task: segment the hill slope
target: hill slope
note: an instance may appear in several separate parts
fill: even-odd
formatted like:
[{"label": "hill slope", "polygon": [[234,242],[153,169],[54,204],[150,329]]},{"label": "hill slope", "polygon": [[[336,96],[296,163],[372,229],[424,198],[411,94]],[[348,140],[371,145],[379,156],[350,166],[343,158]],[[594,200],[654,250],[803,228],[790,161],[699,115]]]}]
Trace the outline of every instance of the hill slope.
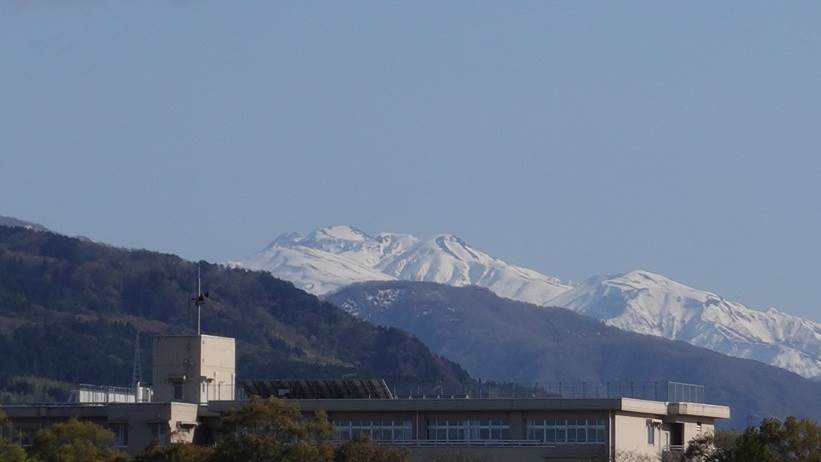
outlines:
[{"label": "hill slope", "polygon": [[733,358],[684,343],[623,331],[565,309],[541,307],[498,297],[490,291],[479,287],[456,288],[437,284],[399,281],[355,284],[330,295],[328,299],[361,318],[379,324],[399,327],[414,333],[436,352],[463,365],[472,375],[484,378],[512,380],[522,383],[539,382],[622,382],[677,381],[704,384],[708,401],[731,404],[734,412],[732,425],[745,426],[748,415],[755,419],[770,415],[803,415],[821,419],[821,386],[790,372],[754,361]]},{"label": "hill slope", "polygon": [[39,231],[49,231],[47,228],[39,224],[22,220],[12,217],[4,216],[0,216],[0,226],[13,227],[21,227],[32,230]]},{"label": "hill slope", "polygon": [[[196,289],[196,265],[175,256],[140,250],[130,251],[46,232],[36,232],[25,228],[0,226],[0,349],[4,357],[0,364],[0,376],[31,374],[73,382],[129,385],[136,327],[142,332],[142,345],[148,350],[153,333],[190,333],[193,323],[190,296]],[[331,377],[349,373],[382,377],[402,383],[439,382],[457,385],[470,382],[469,376],[458,366],[432,354],[417,338],[396,329],[375,327],[268,274],[203,263],[201,275],[213,297],[203,310],[203,332],[237,337],[239,378],[293,377]],[[141,358],[150,358],[150,352],[144,351]]]}]

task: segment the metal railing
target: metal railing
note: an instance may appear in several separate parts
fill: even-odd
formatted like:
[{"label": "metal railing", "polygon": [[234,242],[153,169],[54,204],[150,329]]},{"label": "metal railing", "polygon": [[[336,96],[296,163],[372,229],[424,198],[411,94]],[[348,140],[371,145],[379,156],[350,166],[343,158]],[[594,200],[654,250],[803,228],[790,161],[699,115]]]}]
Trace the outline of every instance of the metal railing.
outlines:
[{"label": "metal railing", "polygon": [[705,402],[704,389],[703,385],[692,384],[676,382],[668,382],[667,402],[684,402],[703,403]]},{"label": "metal railing", "polygon": [[78,384],[71,392],[69,399],[69,403],[78,404],[97,404],[120,403],[134,403],[139,401],[137,398],[143,394],[140,392],[142,388],[138,389],[125,387],[92,385],[88,384]]},{"label": "metal railing", "polygon": [[517,399],[536,398],[589,399],[630,398],[671,402],[704,402],[704,387],[701,385],[662,381],[616,381],[608,382],[561,381],[557,382],[541,382],[526,384],[513,384],[485,383],[481,385],[459,389],[452,389],[437,385],[391,386],[395,398],[402,399]]},{"label": "metal railing", "polygon": [[[551,399],[591,399],[630,398],[670,402],[687,402],[704,403],[704,385],[662,381],[618,381],[606,382],[560,381],[558,382],[538,382],[527,384],[506,383],[502,384],[491,382],[457,389],[446,387],[440,384],[388,385],[395,399]],[[232,385],[226,385],[225,390],[219,390],[216,396],[209,396],[209,400],[230,400]],[[248,397],[240,382],[233,391],[234,400],[246,400]]]}]

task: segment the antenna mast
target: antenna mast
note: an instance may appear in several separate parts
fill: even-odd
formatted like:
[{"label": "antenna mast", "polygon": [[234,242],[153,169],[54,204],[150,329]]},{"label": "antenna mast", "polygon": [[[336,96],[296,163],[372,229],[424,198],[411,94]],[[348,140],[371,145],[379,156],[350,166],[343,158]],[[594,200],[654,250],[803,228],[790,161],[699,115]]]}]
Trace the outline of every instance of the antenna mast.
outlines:
[{"label": "antenna mast", "polygon": [[209,295],[207,291],[203,293],[201,285],[201,273],[200,264],[198,261],[197,266],[198,278],[198,282],[197,295],[191,300],[193,300],[197,310],[197,314],[196,329],[197,336],[201,336],[201,306],[205,304],[205,299],[209,297]]}]

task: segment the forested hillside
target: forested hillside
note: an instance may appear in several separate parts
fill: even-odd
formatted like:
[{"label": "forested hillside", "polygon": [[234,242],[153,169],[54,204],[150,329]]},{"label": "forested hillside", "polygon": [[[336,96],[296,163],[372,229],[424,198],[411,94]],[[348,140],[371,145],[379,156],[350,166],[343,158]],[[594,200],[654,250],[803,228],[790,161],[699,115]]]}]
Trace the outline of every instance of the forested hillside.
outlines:
[{"label": "forested hillside", "polygon": [[821,385],[790,372],[755,361],[735,358],[677,341],[623,331],[566,309],[540,307],[499,297],[487,289],[474,286],[460,288],[421,282],[394,281],[354,284],[327,298],[355,315],[377,324],[397,327],[416,334],[434,351],[463,365],[473,376],[524,383],[584,382],[588,384],[664,382],[675,381],[703,384],[708,402],[732,405],[733,413],[732,425],[743,428],[749,421],[756,422],[765,417],[794,415],[821,419]]},{"label": "forested hillside", "polygon": [[[32,375],[72,382],[128,385],[131,379],[136,331],[140,332],[145,379],[150,380],[150,336],[159,333],[190,333],[194,324],[190,298],[196,291],[196,264],[171,255],[141,250],[126,250],[43,231],[0,226],[0,350],[4,356],[0,364],[0,383],[12,376]],[[238,350],[238,375],[242,378],[295,377],[336,377],[346,374],[382,377],[400,383],[442,383],[453,387],[470,382],[469,376],[457,365],[433,354],[418,339],[398,329],[375,327],[266,273],[234,269],[203,262],[201,266],[204,285],[212,295],[202,314],[203,332],[237,337]]]}]

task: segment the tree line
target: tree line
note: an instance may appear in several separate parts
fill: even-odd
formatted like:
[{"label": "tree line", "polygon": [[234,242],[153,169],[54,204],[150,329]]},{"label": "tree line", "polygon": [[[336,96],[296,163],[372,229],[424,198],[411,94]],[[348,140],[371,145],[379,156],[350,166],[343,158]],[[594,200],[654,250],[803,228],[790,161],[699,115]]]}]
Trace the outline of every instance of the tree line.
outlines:
[{"label": "tree line", "polygon": [[338,446],[332,443],[333,426],[323,411],[306,418],[295,403],[275,398],[254,398],[243,408],[226,415],[214,444],[210,446],[181,443],[166,446],[152,445],[133,458],[114,447],[115,437],[113,432],[92,422],[81,421],[73,418],[37,432],[31,447],[24,449],[13,440],[14,430],[5,415],[0,412],[0,462],[264,462],[410,462],[407,450],[380,446],[367,439],[357,439]]}]

